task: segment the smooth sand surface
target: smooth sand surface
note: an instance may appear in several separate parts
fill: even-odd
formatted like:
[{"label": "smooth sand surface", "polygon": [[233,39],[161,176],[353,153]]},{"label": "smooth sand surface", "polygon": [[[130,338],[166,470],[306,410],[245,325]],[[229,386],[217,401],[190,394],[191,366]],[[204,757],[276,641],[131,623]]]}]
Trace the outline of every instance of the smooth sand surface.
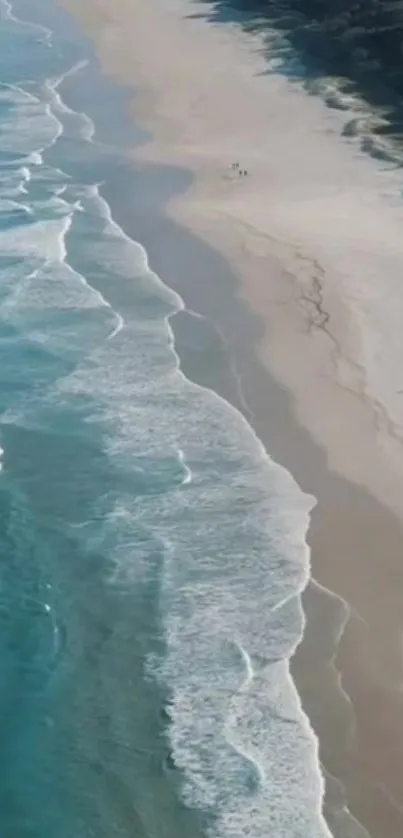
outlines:
[{"label": "smooth sand surface", "polygon": [[[337,595],[332,597],[313,583],[306,593],[307,634],[293,667],[303,701],[320,739],[324,767],[346,785],[349,807],[375,838],[400,838],[403,833],[403,692],[402,637],[403,613],[403,464],[401,438],[403,423],[403,295],[398,287],[403,264],[400,232],[403,213],[396,199],[400,186],[396,172],[384,171],[340,136],[343,117],[280,76],[267,74],[268,64],[259,39],[243,33],[234,24],[214,25],[204,19],[209,5],[190,0],[91,0],[66,2],[95,38],[104,69],[133,88],[133,111],[136,121],[152,130],[154,139],[133,152],[137,164],[162,163],[187,167],[196,175],[191,189],[168,202],[167,215],[224,254],[238,280],[237,297],[227,298],[217,274],[197,283],[189,270],[191,258],[172,257],[173,240],[167,235],[154,244],[139,237],[149,250],[153,267],[184,296],[185,302],[211,319],[232,357],[243,408],[272,456],[291,470],[303,489],[316,495],[318,501],[309,535],[314,578]],[[328,817],[336,836],[345,834],[341,822],[331,814],[342,804],[335,783],[329,779]],[[230,166],[236,160],[249,171],[243,179]]]}]

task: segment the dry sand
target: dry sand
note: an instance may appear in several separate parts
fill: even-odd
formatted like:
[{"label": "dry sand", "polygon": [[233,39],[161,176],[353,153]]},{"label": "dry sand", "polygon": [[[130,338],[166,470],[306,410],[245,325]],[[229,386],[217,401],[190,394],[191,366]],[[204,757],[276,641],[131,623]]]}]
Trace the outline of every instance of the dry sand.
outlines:
[{"label": "dry sand", "polygon": [[[332,599],[313,584],[306,594],[309,631],[293,667],[304,702],[320,740],[323,763],[330,772],[342,778],[348,790],[348,805],[375,838],[400,838],[403,833],[403,692],[402,636],[403,616],[403,349],[403,294],[399,285],[403,268],[402,210],[397,201],[400,186],[396,172],[383,170],[340,136],[344,117],[275,73],[269,75],[260,37],[244,34],[235,24],[213,25],[204,18],[210,4],[181,0],[67,0],[67,4],[94,37],[104,69],[133,88],[133,110],[136,121],[152,130],[154,139],[134,152],[137,161],[174,164],[189,168],[196,177],[191,189],[170,202],[167,213],[225,255],[239,280],[239,294],[265,325],[253,341],[227,316],[216,317],[216,324],[232,352],[249,412],[270,454],[290,469],[304,490],[315,494],[318,500],[309,536],[314,578],[348,602],[351,608],[337,661],[330,660],[334,639],[326,637],[326,616],[333,610],[343,614],[342,600]],[[234,160],[249,170],[243,179],[230,168]],[[214,319],[214,296],[210,293],[204,311]],[[334,792],[328,806],[336,806]],[[351,698],[355,722],[351,725]]]}]

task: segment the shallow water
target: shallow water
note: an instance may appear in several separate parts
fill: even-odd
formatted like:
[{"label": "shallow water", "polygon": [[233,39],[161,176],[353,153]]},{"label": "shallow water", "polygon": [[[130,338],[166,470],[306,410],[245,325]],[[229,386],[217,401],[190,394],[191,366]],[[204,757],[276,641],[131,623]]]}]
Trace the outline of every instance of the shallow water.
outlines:
[{"label": "shallow water", "polygon": [[86,74],[91,51],[77,38],[18,20],[9,4],[2,2],[0,36],[0,338],[2,351],[0,440],[3,451],[0,490],[1,541],[0,732],[6,769],[0,781],[0,820],[4,836],[66,836],[193,835],[202,829],[215,836],[261,835],[274,829],[278,835],[319,837],[329,834],[320,812],[323,784],[318,764],[316,743],[290,677],[288,662],[304,631],[300,595],[309,577],[305,534],[313,499],[303,494],[286,471],[271,461],[243,417],[213,392],[189,382],[181,373],[169,318],[183,309],[182,300],[151,271],[145,250],[121,231],[99,191],[99,183],[126,165],[120,149],[98,143],[94,125],[88,115],[72,111],[63,101],[63,80]]}]

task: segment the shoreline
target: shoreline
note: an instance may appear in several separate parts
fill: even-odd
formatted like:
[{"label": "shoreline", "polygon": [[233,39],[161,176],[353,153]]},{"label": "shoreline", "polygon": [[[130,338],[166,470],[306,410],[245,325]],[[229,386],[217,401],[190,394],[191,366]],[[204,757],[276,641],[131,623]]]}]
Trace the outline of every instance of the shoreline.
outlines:
[{"label": "shoreline", "polygon": [[[351,742],[340,748],[339,706],[330,710],[330,718],[321,719],[324,707],[319,706],[309,681],[314,675],[316,686],[325,684],[329,662],[325,657],[322,672],[312,651],[312,641],[305,638],[293,662],[293,672],[303,703],[319,739],[326,770],[330,759],[345,776],[351,810],[361,814],[373,837],[397,838],[402,826],[401,815],[373,777],[373,764],[383,740],[371,741],[372,726],[379,724],[378,701],[382,699],[386,718],[393,703],[396,717],[395,737],[403,711],[397,699],[388,695],[388,680],[395,679],[401,665],[398,648],[390,649],[398,624],[398,592],[392,592],[393,608],[389,626],[383,627],[385,602],[381,595],[384,574],[393,578],[403,541],[401,526],[395,515],[362,488],[329,470],[326,454],[304,428],[295,409],[295,399],[277,371],[265,368],[260,344],[267,336],[263,318],[252,312],[244,283],[240,300],[231,273],[231,287],[218,289],[205,284],[206,267],[197,260],[197,237],[181,231],[177,221],[191,220],[190,227],[217,247],[232,267],[237,263],[237,281],[242,282],[242,276],[267,270],[267,252],[257,234],[252,252],[248,248],[242,264],[242,246],[228,247],[228,236],[239,240],[239,230],[226,220],[218,219],[215,232],[203,230],[203,215],[194,198],[182,195],[169,199],[167,216],[160,215],[155,229],[155,206],[143,216],[131,213],[131,185],[115,184],[116,195],[107,195],[118,223],[147,249],[153,269],[184,298],[185,303],[213,323],[217,339],[222,341],[226,357],[222,377],[233,364],[242,385],[244,405],[236,404],[245,414],[245,404],[249,411],[248,419],[271,456],[290,471],[303,489],[317,496],[318,504],[312,515],[308,539],[312,552],[312,570],[319,583],[348,601],[360,614],[358,628],[353,619],[346,628],[337,662],[354,703],[361,747],[357,754],[349,756]],[[284,273],[279,268],[280,254],[271,254],[271,265],[285,289]],[[390,559],[388,567],[378,565],[386,532]],[[317,597],[311,584],[305,596],[305,608],[311,625],[309,600],[314,598],[317,612]],[[156,160],[148,145],[133,154],[139,160]],[[180,357],[186,358],[186,330],[175,328],[176,337],[185,342]],[[314,344],[313,353],[319,352],[323,336],[319,328]],[[362,590],[369,563],[371,571],[370,590]],[[272,327],[280,309],[274,288],[275,314],[269,322]],[[387,751],[391,743],[386,739],[384,772],[388,766]],[[145,184],[151,167],[143,163]],[[156,203],[161,208],[161,194],[156,187]],[[236,394],[223,396],[233,404]],[[375,671],[382,661],[385,671]],[[198,378],[187,369],[187,376]]]},{"label": "shoreline", "polygon": [[[305,429],[295,423],[290,396],[268,373],[255,354],[255,342],[258,335],[256,317],[237,299],[233,276],[218,254],[211,252],[213,273],[232,283],[219,296],[212,289],[200,299],[200,281],[211,263],[206,261],[207,246],[160,212],[155,204],[145,215],[140,208],[133,214],[133,187],[140,184],[136,176],[132,182],[115,181],[112,189],[104,190],[104,195],[113,209],[114,217],[127,234],[140,240],[147,251],[152,267],[184,300],[187,308],[203,314],[199,352],[221,357],[209,380],[201,380],[199,375],[200,357],[189,358],[190,341],[186,340],[186,310],[171,318],[182,369],[187,377],[214,390],[243,413],[274,460],[287,468],[303,488],[320,499],[313,511],[307,538],[311,551],[312,580],[303,598],[308,630],[290,666],[305,710],[319,739],[322,757],[325,753],[325,772],[341,776],[347,787],[351,785],[348,755],[351,744],[345,739],[351,728],[350,709],[340,705],[339,686],[328,695],[332,658],[336,657],[334,675],[337,681],[340,667],[343,679],[348,678],[346,693],[350,693],[365,707],[367,695],[360,696],[361,683],[355,684],[354,670],[357,651],[356,639],[340,656],[333,638],[343,600],[360,590],[360,570],[352,590],[348,564],[356,550],[362,556],[377,559],[375,534],[379,529],[380,539],[385,532],[397,551],[402,539],[400,524],[389,511],[367,493],[327,469],[323,452],[313,443]],[[243,384],[249,383],[240,401],[232,371],[234,357],[237,369],[241,368]],[[364,783],[368,784],[365,795],[374,799],[377,784],[368,770]],[[371,647],[366,635],[359,641],[358,654],[370,657]],[[330,809],[344,802],[339,790],[331,788]],[[361,789],[353,789],[359,812],[365,821],[366,805],[360,802]],[[139,179],[147,189],[147,179],[156,182],[156,173],[143,170]],[[369,711],[372,724],[378,723],[378,709],[375,701]],[[331,707],[324,708],[322,698],[318,701],[315,691],[325,691]],[[380,801],[381,816],[378,828],[391,816]],[[338,553],[345,556],[343,564],[344,580],[337,567]],[[237,330],[236,346],[230,341],[234,323]],[[399,820],[390,835],[397,838],[401,824]],[[391,638],[386,633],[383,639],[385,650]],[[273,427],[268,427],[267,418],[274,415]],[[367,520],[373,524],[367,534],[364,525]],[[188,282],[191,263],[193,267],[193,282]],[[361,775],[363,767],[360,760],[355,769]],[[328,552],[325,564],[321,563],[321,555]],[[338,838],[339,834],[332,823],[333,834]],[[325,601],[325,605],[318,606],[318,598]],[[335,522],[331,520],[335,503]],[[320,651],[322,644],[326,650],[323,656]],[[323,589],[318,597],[318,584]],[[335,536],[335,544],[328,545]],[[336,607],[329,609],[329,601]]]}]

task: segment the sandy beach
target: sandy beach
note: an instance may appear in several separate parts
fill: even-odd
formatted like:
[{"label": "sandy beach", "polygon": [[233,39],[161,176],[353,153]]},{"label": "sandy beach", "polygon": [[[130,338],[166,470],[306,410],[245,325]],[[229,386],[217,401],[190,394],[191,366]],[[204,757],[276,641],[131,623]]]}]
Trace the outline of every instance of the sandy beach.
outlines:
[{"label": "sandy beach", "polygon": [[[177,166],[193,173],[193,185],[167,201],[165,221],[152,234],[150,218],[136,219],[135,232],[148,251],[152,267],[182,295],[187,307],[207,317],[225,358],[222,374],[210,383],[244,412],[273,458],[289,469],[303,490],[318,498],[309,533],[313,580],[305,593],[306,635],[292,666],[304,707],[319,738],[321,758],[328,781],[325,813],[335,838],[346,836],[343,811],[347,807],[373,838],[400,838],[403,827],[403,795],[399,778],[403,767],[403,674],[401,641],[403,588],[403,402],[401,394],[403,296],[399,290],[403,253],[399,236],[403,212],[397,201],[400,185],[396,172],[382,169],[341,137],[343,114],[328,110],[319,98],[309,97],[279,74],[268,73],[268,62],[259,37],[248,35],[233,23],[213,24],[208,19],[209,4],[187,0],[89,1],[67,0],[66,5],[94,38],[103,69],[133,90],[132,112],[137,123],[153,132],[150,141],[132,151],[136,166]],[[233,289],[197,260],[197,238],[219,253],[237,279]],[[174,245],[178,225],[189,231],[187,248]],[[186,329],[178,316],[178,343],[186,341]],[[126,218],[130,212],[130,194],[122,195]],[[233,162],[248,170],[247,176],[240,176]],[[337,780],[346,788],[346,798],[341,797]],[[197,378],[197,368],[184,371]],[[233,384],[225,390],[226,373]],[[366,835],[357,825],[356,838]]]}]

